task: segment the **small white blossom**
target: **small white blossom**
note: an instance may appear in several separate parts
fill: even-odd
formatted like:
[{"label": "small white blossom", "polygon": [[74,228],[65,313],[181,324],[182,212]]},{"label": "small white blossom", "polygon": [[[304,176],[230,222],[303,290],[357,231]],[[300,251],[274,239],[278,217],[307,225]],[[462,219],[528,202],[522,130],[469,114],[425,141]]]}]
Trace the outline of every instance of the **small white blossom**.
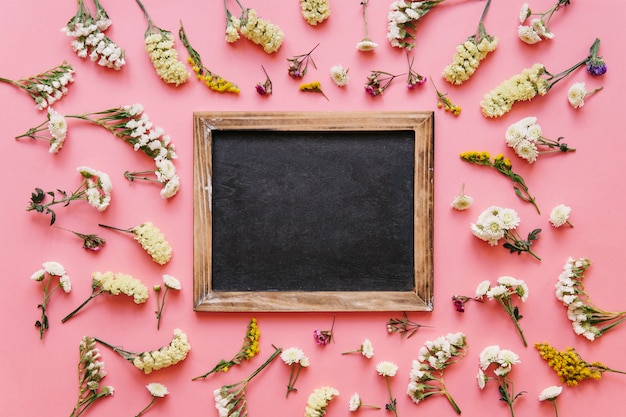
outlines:
[{"label": "small white blossom", "polygon": [[569,221],[569,216],[571,212],[571,208],[563,204],[561,204],[552,209],[550,216],[550,222],[553,226],[557,228],[567,224],[572,225]]}]

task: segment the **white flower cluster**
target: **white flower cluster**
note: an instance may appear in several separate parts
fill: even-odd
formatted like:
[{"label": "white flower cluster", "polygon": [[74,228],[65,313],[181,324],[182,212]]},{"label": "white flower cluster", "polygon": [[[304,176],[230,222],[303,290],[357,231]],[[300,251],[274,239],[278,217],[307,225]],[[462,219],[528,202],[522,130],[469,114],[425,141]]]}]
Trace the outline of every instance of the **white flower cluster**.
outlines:
[{"label": "white flower cluster", "polygon": [[322,22],[327,19],[330,15],[330,9],[329,0],[301,0],[301,13],[306,22],[310,25],[314,26]]},{"label": "white flower cluster", "polygon": [[388,28],[387,37],[392,46],[410,50],[416,45],[411,41],[414,37],[412,33],[415,29],[417,21],[429,12],[431,8],[442,2],[444,0],[411,1],[399,0],[391,3],[389,7],[388,18]]},{"label": "white flower cluster", "polygon": [[530,68],[526,68],[520,73],[503,82],[484,96],[480,103],[481,109],[484,116],[489,117],[499,117],[510,111],[515,102],[520,101],[528,101],[538,95],[546,95],[550,87],[548,80],[542,77],[546,72],[545,68],[541,63],[536,63]]},{"label": "white flower cluster", "polygon": [[53,261],[43,262],[43,268],[39,270],[32,274],[30,278],[35,281],[40,282],[44,280],[46,273],[51,276],[59,276],[59,284],[65,293],[69,293],[71,290],[71,282],[70,278],[66,273],[65,268],[60,263]]},{"label": "white flower cluster", "polygon": [[106,375],[104,368],[104,362],[99,360],[101,356],[99,349],[95,346],[96,342],[94,338],[89,336],[84,336],[81,341],[79,347],[80,357],[78,367],[78,386],[79,390],[76,404],[72,412],[71,416],[79,416],[98,399],[114,395],[114,388],[111,386],[105,386],[101,387],[101,381]]},{"label": "white flower cluster", "polygon": [[536,143],[542,136],[542,128],[537,122],[537,117],[526,117],[510,125],[507,129],[505,135],[506,142],[509,147],[513,148],[516,154],[530,163],[535,162],[539,154]]},{"label": "white flower cluster", "polygon": [[488,280],[483,281],[476,287],[476,297],[480,299],[485,296],[487,296],[489,300],[509,298],[513,295],[518,295],[523,303],[527,300],[529,292],[527,284],[522,280],[509,276],[502,276],[497,279],[497,285],[492,286]]},{"label": "white flower cluster", "polygon": [[315,389],[309,396],[306,405],[304,416],[307,417],[320,417],[324,415],[329,404],[329,403],[334,397],[339,395],[339,392],[336,388],[328,386],[324,386]]},{"label": "white flower cluster", "polygon": [[407,389],[407,393],[412,400],[416,404],[429,397],[434,393],[441,392],[443,382],[443,370],[465,356],[468,346],[465,334],[461,332],[447,334],[431,341],[427,340],[424,345],[420,348],[417,360],[413,360]]},{"label": "white flower cluster", "polygon": [[266,53],[270,54],[278,51],[281,46],[284,39],[284,33],[279,26],[259,17],[255,9],[246,8],[240,22],[240,27],[239,29],[242,36],[256,44],[261,45]]},{"label": "white flower cluster", "polygon": [[463,44],[457,45],[455,54],[453,58],[452,63],[446,66],[443,71],[443,76],[450,84],[459,85],[468,80],[474,74],[481,62],[488,54],[496,49],[498,44],[498,38],[487,35],[483,37],[477,42],[474,36],[470,36]]},{"label": "white flower cluster", "polygon": [[135,227],[131,230],[134,236],[134,239],[141,244],[142,248],[151,256],[154,261],[161,265],[164,265],[169,262],[172,256],[172,248],[161,231],[151,222],[145,222]]},{"label": "white flower cluster", "polygon": [[85,181],[86,185],[85,195],[87,200],[90,205],[100,211],[104,211],[109,206],[111,199],[112,184],[108,175],[105,173],[86,166],[80,166],[77,169]]},{"label": "white flower cluster", "polygon": [[120,70],[125,64],[125,52],[111,39],[104,34],[104,33],[112,23],[108,16],[99,14],[95,18],[87,8],[80,2],[78,13],[75,15],[61,31],[74,39],[71,43],[72,48],[80,58],[86,58],[88,55],[91,60],[104,67]]},{"label": "white flower cluster", "polygon": [[488,378],[485,372],[492,364],[496,365],[493,369],[493,371],[496,376],[503,377],[509,374],[512,369],[512,365],[521,363],[518,355],[513,351],[506,349],[502,349],[497,345],[491,345],[483,349],[479,356],[479,370],[477,376],[478,385],[480,389],[484,388]]},{"label": "white flower cluster", "polygon": [[520,224],[520,219],[517,213],[514,209],[495,206],[491,206],[480,214],[476,222],[471,224],[471,231],[473,235],[484,241],[488,242],[490,246],[494,246],[498,245],[498,241],[503,238],[508,230],[513,230]]},{"label": "white flower cluster", "polygon": [[174,330],[174,337],[168,346],[152,351],[142,352],[132,359],[133,365],[144,372],[145,374],[149,374],[153,371],[159,370],[176,364],[184,360],[191,349],[187,336],[182,330],[178,328]]},{"label": "white flower cluster", "polygon": [[49,143],[49,152],[53,154],[58,152],[62,147],[66,138],[67,134],[67,121],[63,115],[55,111],[52,107],[48,107],[48,129],[51,136]]},{"label": "white flower cluster", "polygon": [[310,365],[310,361],[308,357],[304,353],[301,349],[294,347],[283,350],[280,355],[280,356],[284,363],[288,365],[292,365],[296,364],[302,367],[307,367]]},{"label": "white flower cluster", "polygon": [[68,93],[68,85],[74,82],[73,74],[75,73],[74,69],[71,65],[64,61],[63,63],[45,72],[29,78],[13,81],[0,78],[0,81],[8,82],[27,91],[35,103],[37,110],[42,110],[52,105],[63,97]]},{"label": "white flower cluster", "polygon": [[141,304],[147,301],[149,294],[148,288],[139,280],[127,274],[121,273],[114,273],[110,271],[104,272],[92,272],[92,288],[101,288],[102,291],[110,293],[112,295],[118,295],[121,293],[134,298],[133,299],[136,304]]},{"label": "white flower cluster", "polygon": [[166,83],[173,84],[177,86],[186,82],[189,74],[185,63],[179,60],[177,51],[174,46],[174,37],[171,32],[158,29],[159,28],[151,28],[146,33],[144,40],[146,50],[158,76]]},{"label": "white flower cluster", "polygon": [[524,3],[519,14],[519,19],[521,24],[518,28],[518,37],[524,42],[528,44],[534,44],[546,39],[550,39],[554,38],[554,34],[548,29],[547,22],[542,18],[544,17],[531,19],[530,24],[526,25],[522,24],[533,14],[528,4],[529,3]]},{"label": "white flower cluster", "polygon": [[239,31],[241,26],[241,20],[229,13],[228,13],[226,29],[225,34],[225,38],[228,43],[233,43],[240,39]]}]

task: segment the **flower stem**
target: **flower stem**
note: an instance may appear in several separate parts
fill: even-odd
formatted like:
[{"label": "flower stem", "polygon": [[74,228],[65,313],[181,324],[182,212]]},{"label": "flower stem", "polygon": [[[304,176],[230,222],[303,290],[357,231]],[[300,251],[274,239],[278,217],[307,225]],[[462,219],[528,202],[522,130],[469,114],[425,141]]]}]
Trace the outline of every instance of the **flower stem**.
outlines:
[{"label": "flower stem", "polygon": [[139,417],[141,416],[154,404],[156,397],[153,396],[149,404],[137,414],[136,413],[135,417]]},{"label": "flower stem", "polygon": [[248,382],[252,379],[259,373],[277,357],[282,352],[282,348],[280,348],[273,346],[275,349],[274,353],[258,368],[247,378],[245,379],[246,383]]},{"label": "flower stem", "polygon": [[129,233],[133,233],[132,229],[123,229],[112,226],[107,225],[103,224],[97,224],[101,227],[102,227],[118,231]]},{"label": "flower stem", "polygon": [[449,401],[452,406],[457,414],[459,415],[461,414],[461,410],[452,397],[445,389],[443,392],[443,393]]},{"label": "flower stem", "polygon": [[64,323],[71,318],[76,314],[89,302],[96,297],[102,293],[102,289],[93,289],[91,295],[81,304],[74,310],[62,319],[61,322]]}]

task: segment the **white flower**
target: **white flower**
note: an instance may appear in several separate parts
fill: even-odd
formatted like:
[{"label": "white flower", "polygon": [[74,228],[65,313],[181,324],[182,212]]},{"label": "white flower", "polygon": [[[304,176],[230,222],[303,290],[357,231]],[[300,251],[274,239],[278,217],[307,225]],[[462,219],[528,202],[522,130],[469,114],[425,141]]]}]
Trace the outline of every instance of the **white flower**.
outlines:
[{"label": "white flower", "polygon": [[569,221],[569,216],[571,212],[571,208],[562,204],[561,204],[552,209],[550,216],[550,223],[555,227],[560,227],[567,223],[571,225]]},{"label": "white flower", "polygon": [[562,392],[563,388],[560,386],[550,386],[546,388],[538,395],[539,401],[551,400],[555,400]]},{"label": "white flower", "polygon": [[481,390],[484,389],[485,385],[486,385],[487,377],[484,373],[482,369],[479,369],[479,370],[476,376],[478,385]]},{"label": "white flower", "polygon": [[372,344],[370,340],[369,339],[365,339],[361,347],[361,352],[363,356],[369,359],[373,357],[374,353],[374,349]]},{"label": "white flower", "polygon": [[568,100],[570,104],[573,108],[579,108],[583,106],[587,91],[585,87],[585,82],[576,82],[569,88],[568,93]]},{"label": "white flower", "polygon": [[536,160],[539,154],[537,147],[534,143],[528,140],[524,139],[516,144],[513,149],[518,156],[524,159],[530,163],[534,163]]},{"label": "white flower", "polygon": [[455,209],[460,211],[468,209],[472,204],[474,200],[471,196],[464,195],[464,190],[465,184],[463,184],[461,188],[460,194],[455,197],[450,205]]},{"label": "white flower", "polygon": [[281,358],[285,364],[290,365],[300,363],[302,359],[306,357],[301,349],[293,347],[284,350],[280,355]]},{"label": "white flower", "polygon": [[396,375],[398,368],[398,366],[392,362],[386,361],[380,361],[376,366],[376,370],[379,374],[379,375],[387,377],[392,377]]},{"label": "white flower", "polygon": [[167,274],[164,274],[162,278],[164,283],[166,287],[168,287],[172,289],[180,290],[181,288],[181,284],[179,280],[172,276]]},{"label": "white flower", "polygon": [[152,382],[145,386],[153,397],[165,397],[169,392],[166,386],[160,383]]},{"label": "white flower", "polygon": [[497,344],[485,347],[479,356],[479,362],[481,370],[486,370],[491,364],[497,362],[498,356],[499,356],[500,348]]},{"label": "white flower", "polygon": [[363,52],[367,52],[375,50],[377,47],[379,45],[368,38],[364,38],[364,39],[357,43],[356,47],[359,51]]},{"label": "white flower", "polygon": [[543,39],[541,37],[533,27],[524,25],[520,25],[518,28],[518,37],[524,42],[528,44],[534,44],[539,42]]},{"label": "white flower", "polygon": [[48,274],[58,276],[62,276],[66,274],[64,267],[59,263],[54,261],[48,261],[43,264],[43,268]]},{"label": "white flower", "polygon": [[69,293],[71,290],[71,284],[70,277],[67,275],[62,275],[60,279],[60,285],[63,290],[65,293]]},{"label": "white flower", "polygon": [[359,394],[355,392],[351,397],[349,401],[349,411],[355,411],[359,409],[361,405],[361,400]]},{"label": "white flower", "polygon": [[160,195],[163,199],[167,199],[172,197],[177,194],[180,188],[180,180],[177,174],[173,178],[168,181],[160,191]]},{"label": "white flower", "polygon": [[45,276],[46,271],[43,269],[37,271],[31,275],[30,279],[34,281],[39,282],[43,280]]},{"label": "white flower", "polygon": [[347,74],[348,69],[344,69],[341,65],[336,65],[330,68],[330,73],[331,77],[334,83],[340,87],[345,86],[349,83],[349,78]]},{"label": "white flower", "polygon": [[530,16],[531,12],[530,8],[528,4],[529,3],[524,3],[521,8],[520,12],[519,13],[519,19],[520,23],[522,23]]},{"label": "white flower", "polygon": [[476,297],[481,298],[487,294],[491,286],[490,281],[486,280],[484,280],[477,286],[475,294]]}]

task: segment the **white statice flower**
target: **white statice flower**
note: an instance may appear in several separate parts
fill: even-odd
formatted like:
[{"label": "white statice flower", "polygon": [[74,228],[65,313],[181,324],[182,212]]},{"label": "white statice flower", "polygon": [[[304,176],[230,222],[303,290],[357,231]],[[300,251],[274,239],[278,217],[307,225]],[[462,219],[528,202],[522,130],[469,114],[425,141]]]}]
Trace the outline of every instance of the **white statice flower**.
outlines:
[{"label": "white statice flower", "polygon": [[63,115],[55,111],[52,107],[48,107],[48,129],[51,135],[49,153],[57,153],[61,149],[66,138],[67,132],[67,121]]},{"label": "white statice flower", "polygon": [[262,46],[264,51],[268,54],[277,52],[280,48],[284,39],[284,33],[279,26],[259,17],[255,9],[246,8],[244,12],[240,27],[240,32],[242,36],[256,44]]},{"label": "white statice flower", "polygon": [[99,211],[103,211],[107,209],[111,200],[111,193],[113,186],[108,174],[94,169],[87,166],[80,166],[76,169],[82,176],[86,185],[85,193],[88,203]]},{"label": "white statice flower", "polygon": [[315,389],[308,397],[304,415],[306,417],[320,417],[326,414],[326,410],[330,402],[334,397],[339,395],[339,391],[335,388],[330,386],[324,386]]},{"label": "white statice flower", "polygon": [[395,47],[410,50],[415,46],[414,40],[415,36],[415,31],[418,21],[430,11],[434,7],[444,0],[418,1],[410,1],[398,0],[390,3],[387,19],[388,23],[387,28],[387,38],[392,46]]},{"label": "white statice flower", "polygon": [[185,63],[178,59],[178,53],[174,45],[174,37],[171,32],[162,30],[155,28],[151,28],[146,32],[144,40],[145,49],[157,74],[165,83],[179,86],[187,81],[189,74]]},{"label": "white statice flower", "polygon": [[542,390],[542,391],[538,396],[539,401],[551,400],[555,400],[562,392],[563,391],[563,387],[559,386],[550,386]]},{"label": "white statice flower", "polygon": [[479,37],[471,36],[462,44],[457,45],[455,54],[451,63],[445,67],[442,74],[445,80],[454,85],[459,85],[468,80],[477,70],[482,60],[484,60],[488,54],[496,49],[498,44],[498,38],[485,34],[481,33]]},{"label": "white statice flower", "polygon": [[573,225],[569,222],[569,218],[571,211],[571,207],[561,204],[552,209],[549,220],[552,225],[557,228],[567,224],[571,226]]},{"label": "white statice flower", "polygon": [[398,367],[395,363],[388,361],[380,361],[376,366],[376,370],[379,374],[380,375],[386,377],[392,377],[396,375],[398,368]]},{"label": "white statice flower", "polygon": [[181,290],[181,284],[179,280],[173,276],[168,274],[164,274],[162,278],[165,286],[169,288],[177,290]]},{"label": "white statice flower", "polygon": [[333,81],[337,86],[342,87],[347,85],[349,81],[348,69],[344,69],[341,65],[335,65],[330,68],[330,75]]},{"label": "white statice flower", "polygon": [[301,13],[305,21],[310,25],[315,26],[320,23],[327,19],[330,15],[330,7],[329,0],[300,0],[301,8]]}]

